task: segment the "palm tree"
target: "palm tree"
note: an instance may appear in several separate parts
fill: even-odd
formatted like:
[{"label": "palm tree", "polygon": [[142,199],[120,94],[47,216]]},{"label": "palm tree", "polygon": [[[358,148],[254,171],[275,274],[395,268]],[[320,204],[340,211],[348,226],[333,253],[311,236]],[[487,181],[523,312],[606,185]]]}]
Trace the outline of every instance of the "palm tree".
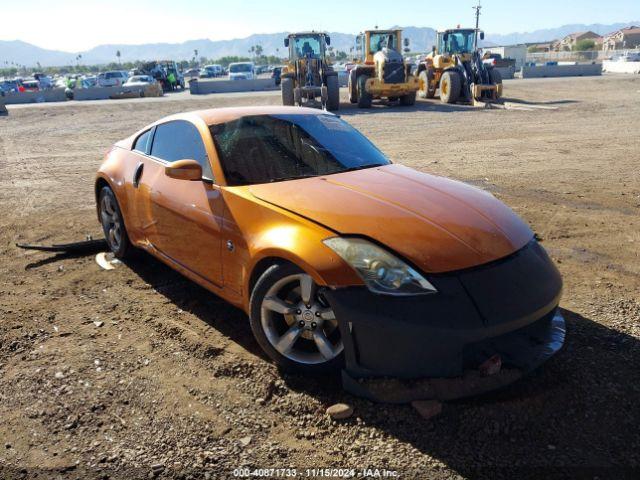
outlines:
[{"label": "palm tree", "polygon": [[117,50],[116,55],[116,56],[118,59],[118,63],[121,64],[121,54],[120,50]]}]

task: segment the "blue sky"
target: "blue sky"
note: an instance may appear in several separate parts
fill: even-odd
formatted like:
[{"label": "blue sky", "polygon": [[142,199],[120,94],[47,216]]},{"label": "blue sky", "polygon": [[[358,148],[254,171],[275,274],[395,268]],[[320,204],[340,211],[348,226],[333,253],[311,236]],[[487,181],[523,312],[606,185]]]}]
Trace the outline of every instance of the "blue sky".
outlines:
[{"label": "blue sky", "polygon": [[[79,52],[104,43],[131,43],[180,42],[193,39],[208,38],[215,40],[246,37],[251,34],[313,29],[353,33],[377,24],[381,27],[395,25],[410,26],[448,27],[459,24],[473,24],[473,6],[477,0],[422,1],[408,0],[266,0],[67,0],[63,1],[41,0],[18,1],[0,0],[0,40],[20,39],[46,48]],[[506,0],[483,0],[481,27],[489,33],[523,32],[575,23],[610,23],[640,20],[640,0],[583,0],[576,2],[557,0],[510,1]]]}]

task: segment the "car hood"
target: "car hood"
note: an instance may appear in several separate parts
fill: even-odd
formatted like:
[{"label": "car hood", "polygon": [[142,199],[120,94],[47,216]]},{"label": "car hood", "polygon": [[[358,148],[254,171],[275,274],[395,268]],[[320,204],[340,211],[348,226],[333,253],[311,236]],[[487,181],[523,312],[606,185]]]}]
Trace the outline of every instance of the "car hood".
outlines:
[{"label": "car hood", "polygon": [[474,267],[508,256],[526,245],[533,238],[533,232],[514,212],[490,194],[478,188],[459,182],[419,172],[397,164],[319,177],[251,186],[250,191],[257,198],[305,217],[343,235],[359,235],[368,237],[390,248],[426,272],[439,273]]}]

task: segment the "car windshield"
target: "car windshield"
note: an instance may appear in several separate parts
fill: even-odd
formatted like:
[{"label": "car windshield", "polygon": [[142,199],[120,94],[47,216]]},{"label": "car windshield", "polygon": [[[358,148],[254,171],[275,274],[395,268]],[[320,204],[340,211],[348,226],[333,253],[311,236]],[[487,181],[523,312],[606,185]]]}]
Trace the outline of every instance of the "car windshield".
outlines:
[{"label": "car windshield", "polygon": [[251,72],[252,68],[251,64],[245,64],[233,64],[229,67],[229,71],[232,73],[238,73]]},{"label": "car windshield", "polygon": [[373,53],[380,51],[384,48],[388,48],[394,50],[398,50],[396,43],[396,37],[395,32],[382,32],[378,33],[370,33],[370,51]]},{"label": "car windshield", "polygon": [[230,186],[257,184],[325,175],[389,164],[389,160],[363,135],[338,117],[327,114],[316,115],[293,114],[289,115],[265,115],[247,116],[224,124],[214,125],[210,128],[227,181]]},{"label": "car windshield", "polygon": [[464,31],[450,32],[440,35],[438,49],[440,53],[457,53],[459,54],[472,52],[474,48],[475,30],[466,30]]},{"label": "car windshield", "polygon": [[319,37],[315,36],[301,36],[292,38],[293,52],[295,58],[303,58],[307,56],[310,56],[314,58],[319,58],[321,55],[321,45]]}]

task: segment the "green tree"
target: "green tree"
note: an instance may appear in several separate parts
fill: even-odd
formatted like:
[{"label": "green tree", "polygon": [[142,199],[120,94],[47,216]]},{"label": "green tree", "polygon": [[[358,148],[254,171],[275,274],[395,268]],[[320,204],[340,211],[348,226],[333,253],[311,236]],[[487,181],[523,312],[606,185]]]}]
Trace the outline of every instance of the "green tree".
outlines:
[{"label": "green tree", "polygon": [[121,64],[121,52],[122,51],[118,50],[117,49],[116,56],[118,60],[118,64]]},{"label": "green tree", "polygon": [[594,50],[595,48],[595,41],[592,39],[585,39],[577,41],[575,45],[573,45],[573,50],[576,51],[583,51]]}]

